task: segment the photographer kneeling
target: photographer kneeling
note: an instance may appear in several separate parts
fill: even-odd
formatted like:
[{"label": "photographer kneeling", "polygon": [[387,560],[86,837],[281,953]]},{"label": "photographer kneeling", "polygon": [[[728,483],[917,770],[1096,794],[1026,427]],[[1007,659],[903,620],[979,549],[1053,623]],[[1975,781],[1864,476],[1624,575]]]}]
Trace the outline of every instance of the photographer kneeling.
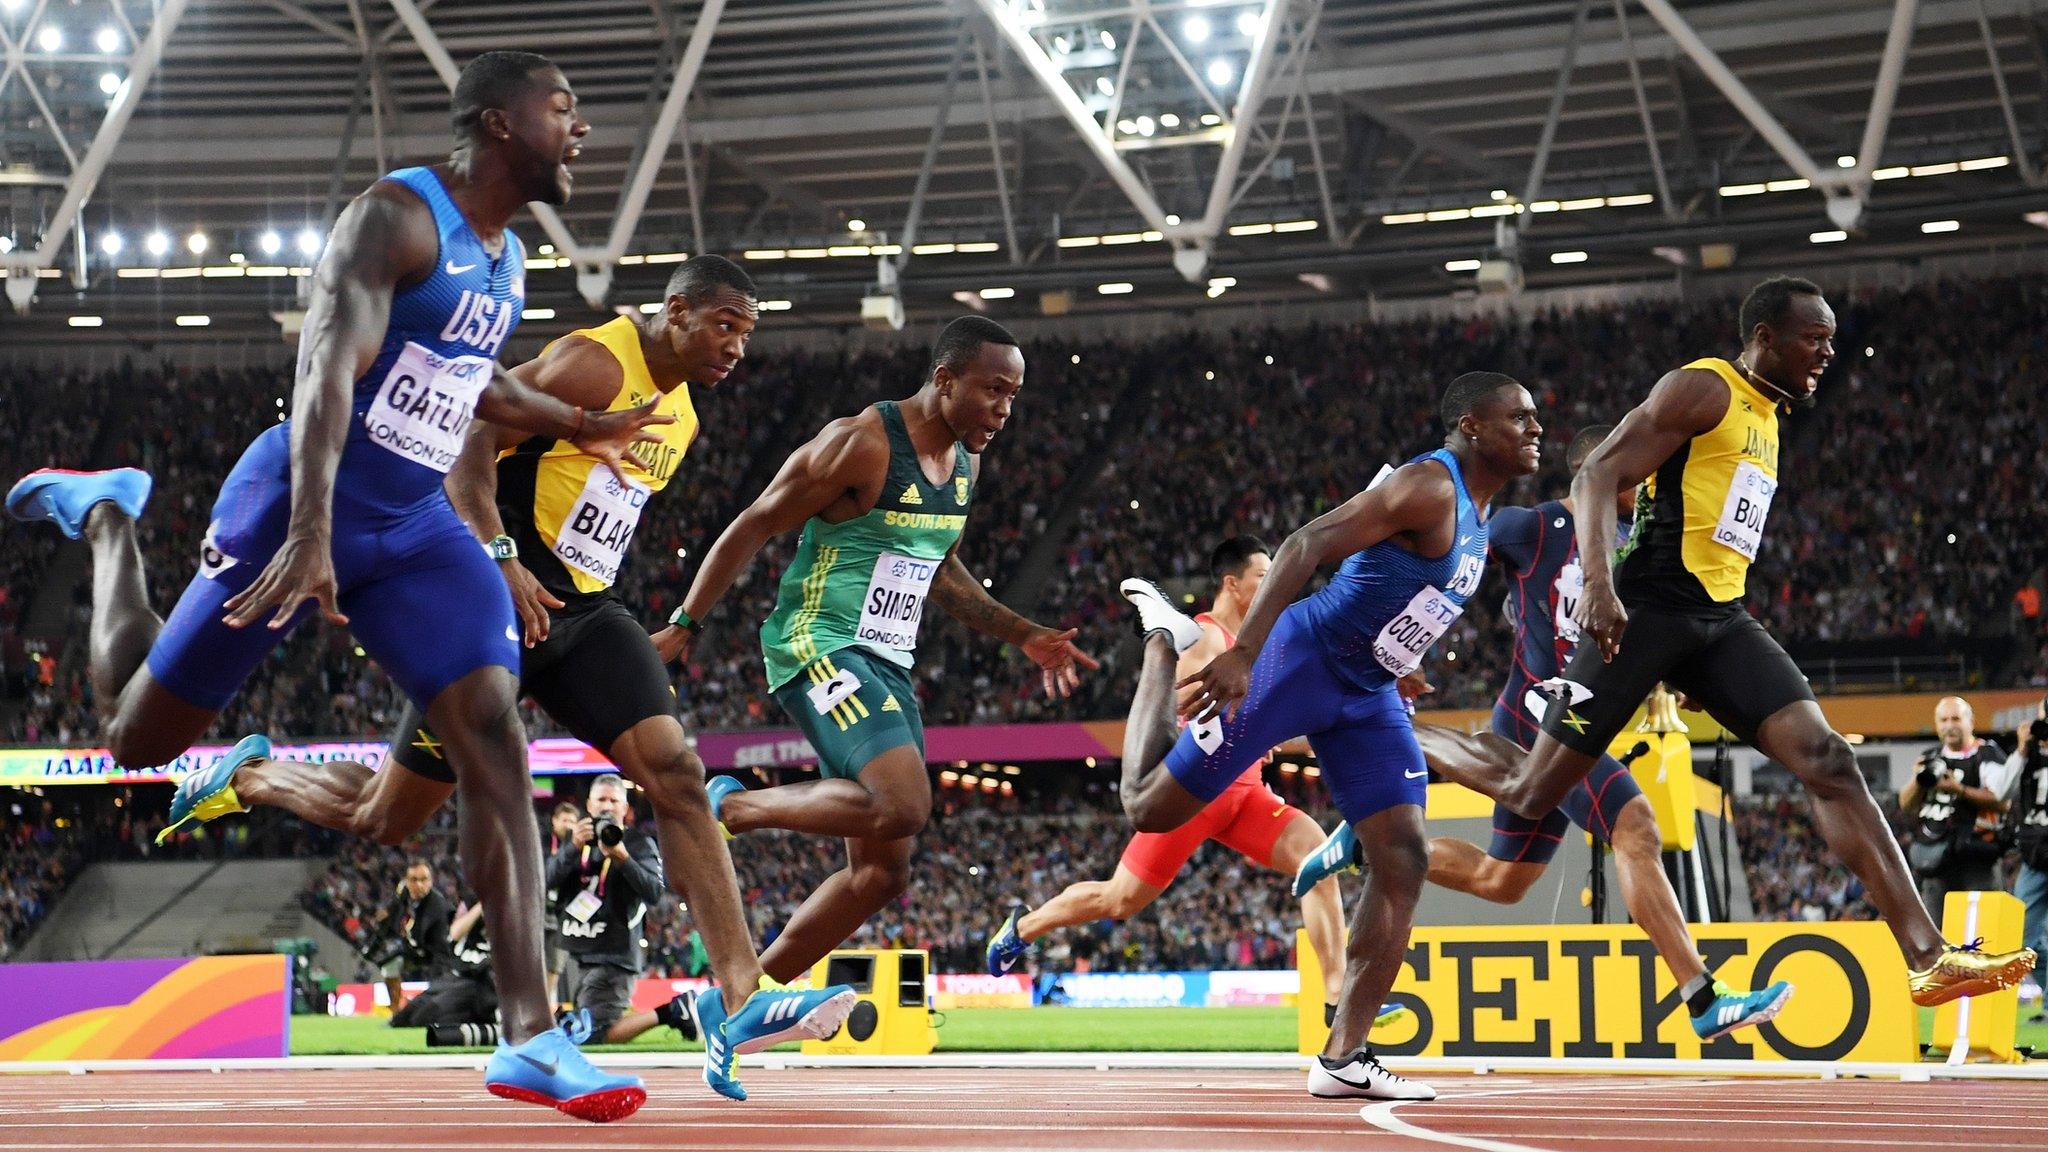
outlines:
[{"label": "photographer kneeling", "polygon": [[645,962],[640,929],[649,905],[664,895],[663,867],[655,837],[627,824],[631,813],[623,778],[613,773],[595,778],[586,801],[587,815],[548,864],[547,883],[555,896],[563,945],[574,963],[573,1003],[591,1014],[591,1043],[626,1043],[660,1023],[694,1032],[686,997],[677,997],[653,1012],[631,1013],[632,990]]}]

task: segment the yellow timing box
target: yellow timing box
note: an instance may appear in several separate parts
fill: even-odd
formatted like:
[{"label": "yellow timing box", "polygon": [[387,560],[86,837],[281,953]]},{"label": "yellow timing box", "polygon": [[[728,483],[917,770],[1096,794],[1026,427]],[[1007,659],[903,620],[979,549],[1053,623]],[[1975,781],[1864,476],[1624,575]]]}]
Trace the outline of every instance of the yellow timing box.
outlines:
[{"label": "yellow timing box", "polygon": [[804,1055],[927,1055],[936,1047],[936,1033],[929,1004],[929,954],[923,950],[836,949],[813,967],[810,978],[813,988],[846,983],[855,989],[859,1001],[836,1034],[824,1040],[804,1040],[800,1048]]},{"label": "yellow timing box", "polygon": [[[1631,774],[1651,803],[1661,834],[1664,851],[1690,851],[1696,843],[1695,808],[1698,800],[1690,740],[1684,733],[1624,732],[1609,745],[1609,755],[1629,763]],[[1626,759],[1639,743],[1650,745],[1647,751],[1630,762]]]},{"label": "yellow timing box", "polygon": [[[1793,982],[1796,992],[1778,1020],[1704,1044],[1695,1035],[1670,975],[1642,930],[1629,925],[1416,927],[1390,999],[1411,1009],[1407,1017],[1371,1034],[1374,1047],[1383,1056],[1562,1057],[1911,1062],[1919,1058],[1916,1011],[1909,998],[1905,963],[1885,925],[1873,922],[1833,922],[1824,924],[1763,923],[1692,925],[1703,955],[1716,974],[1735,987],[1761,987],[1777,979]],[[1320,1052],[1328,1036],[1318,996],[1303,996],[1298,1007],[1298,1043],[1301,1054]],[[1314,951],[1303,938],[1297,942],[1302,988],[1320,988],[1322,979]],[[2010,1012],[2003,1018],[2007,1047],[2013,1034]]]},{"label": "yellow timing box", "polygon": [[[1933,1033],[1933,1045],[1951,1053],[1951,1062],[1977,1053],[1997,1062],[2020,1062],[2015,1050],[2019,992],[2014,988],[1952,1001],[1937,1008]],[[1981,937],[1985,951],[2000,952],[2019,948],[2022,940],[2024,904],[2004,891],[1953,891],[1946,894],[1942,919],[1943,936],[1950,941],[1966,942]],[[1954,1055],[1959,1032],[1968,1051],[1961,1057]]]}]

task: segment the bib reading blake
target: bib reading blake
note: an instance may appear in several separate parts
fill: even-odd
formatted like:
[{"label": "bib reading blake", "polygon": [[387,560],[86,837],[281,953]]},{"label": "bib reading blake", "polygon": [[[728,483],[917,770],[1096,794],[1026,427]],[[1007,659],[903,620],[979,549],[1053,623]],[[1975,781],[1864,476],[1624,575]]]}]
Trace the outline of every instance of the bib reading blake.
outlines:
[{"label": "bib reading blake", "polygon": [[608,586],[613,585],[651,491],[647,485],[621,481],[608,468],[592,467],[579,497],[558,532],[551,551],[562,563]]}]

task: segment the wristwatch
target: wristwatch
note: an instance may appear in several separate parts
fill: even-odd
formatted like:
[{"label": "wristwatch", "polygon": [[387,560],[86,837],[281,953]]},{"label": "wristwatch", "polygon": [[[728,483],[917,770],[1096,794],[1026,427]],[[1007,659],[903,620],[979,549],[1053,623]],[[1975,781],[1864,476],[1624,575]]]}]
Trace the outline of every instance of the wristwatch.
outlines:
[{"label": "wristwatch", "polygon": [[702,622],[693,619],[683,607],[679,606],[669,618],[669,623],[693,634],[701,631]]},{"label": "wristwatch", "polygon": [[484,544],[484,548],[493,560],[500,562],[517,559],[518,553],[516,542],[510,535],[500,534]]}]

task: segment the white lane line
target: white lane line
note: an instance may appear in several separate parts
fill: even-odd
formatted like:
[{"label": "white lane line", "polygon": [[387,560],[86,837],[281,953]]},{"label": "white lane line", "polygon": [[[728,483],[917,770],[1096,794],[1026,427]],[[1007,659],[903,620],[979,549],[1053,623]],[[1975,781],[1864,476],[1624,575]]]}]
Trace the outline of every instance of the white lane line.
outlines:
[{"label": "white lane line", "polygon": [[[1456,1103],[1474,1099],[1520,1096],[1537,1090],[1554,1095],[1669,1088],[1668,1084],[1645,1082],[1625,1085],[1590,1085],[1579,1087],[1516,1088],[1462,1093],[1432,1101],[1388,1101],[1367,1105],[1359,1109],[1361,1118],[1383,1131],[1420,1140],[1483,1152],[1549,1152],[1549,1150],[1482,1137],[1442,1132],[1411,1124],[1394,1113],[1398,1107]],[[1706,1087],[1714,1082],[1693,1082],[1689,1086]]]}]

